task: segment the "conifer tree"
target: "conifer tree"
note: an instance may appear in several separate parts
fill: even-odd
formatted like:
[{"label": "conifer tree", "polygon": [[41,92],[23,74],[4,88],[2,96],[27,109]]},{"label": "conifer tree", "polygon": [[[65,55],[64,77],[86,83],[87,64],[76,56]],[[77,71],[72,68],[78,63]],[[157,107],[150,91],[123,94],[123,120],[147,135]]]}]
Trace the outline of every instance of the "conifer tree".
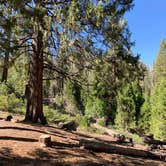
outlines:
[{"label": "conifer tree", "polygon": [[140,112],[138,124],[138,128],[142,130],[143,132],[148,133],[150,130],[150,126],[151,114],[150,97],[151,97],[152,85],[153,78],[152,77],[152,72],[151,70],[147,68],[143,82],[143,97],[145,100],[143,104],[140,109]]},{"label": "conifer tree", "polygon": [[18,34],[14,33],[16,32],[16,25],[17,27],[15,20],[15,14],[9,6],[9,4],[7,3],[5,4],[0,5],[0,14],[1,18],[0,25],[0,43],[1,53],[1,57],[3,57],[3,62],[1,82],[7,82],[8,75],[8,71],[9,67],[11,67],[13,62],[16,58],[15,54],[17,54],[15,48],[14,50],[14,45],[15,47],[17,43],[16,36]]},{"label": "conifer tree", "polygon": [[151,96],[150,100],[151,108],[151,120],[150,125],[151,123],[150,129],[156,138],[165,139],[166,137],[166,131],[165,133],[166,124],[166,83],[166,44],[164,39],[162,39],[160,46],[159,52],[157,56],[156,60],[154,64],[154,70],[153,68],[154,76],[154,82]]},{"label": "conifer tree", "polygon": [[155,138],[157,138],[165,140],[166,138],[166,105],[166,81],[164,78],[159,81],[157,85],[153,88],[152,92],[151,103],[151,124],[150,128],[152,133],[154,134]]},{"label": "conifer tree", "polygon": [[162,78],[166,78],[166,45],[164,37],[161,42],[158,54],[156,60],[154,64],[154,70],[153,68],[154,76],[154,85],[158,84]]},{"label": "conifer tree", "polygon": [[127,84],[118,95],[117,100],[117,110],[115,123],[118,128],[126,129],[129,128],[135,128],[136,126],[136,108],[134,100],[134,95],[133,91],[132,84]]}]

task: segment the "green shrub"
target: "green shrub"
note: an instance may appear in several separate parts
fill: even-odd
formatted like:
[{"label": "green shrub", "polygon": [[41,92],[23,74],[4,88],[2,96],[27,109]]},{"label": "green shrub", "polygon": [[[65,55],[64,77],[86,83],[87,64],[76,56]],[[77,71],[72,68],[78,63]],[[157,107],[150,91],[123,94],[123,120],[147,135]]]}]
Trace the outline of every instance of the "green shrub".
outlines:
[{"label": "green shrub", "polygon": [[80,118],[80,121],[79,126],[82,128],[88,128],[90,125],[88,119],[88,117],[86,116],[84,116]]},{"label": "green shrub", "polygon": [[92,97],[91,99],[90,96],[87,100],[85,108],[85,114],[89,117],[96,117],[94,118],[99,117],[101,117],[105,115],[106,113],[106,105],[104,101],[98,98]]},{"label": "green shrub", "polygon": [[8,97],[4,95],[1,95],[0,98],[0,108],[3,109],[8,109]]},{"label": "green shrub", "polygon": [[8,95],[8,93],[9,89],[7,87],[4,83],[0,83],[0,95]]},{"label": "green shrub", "polygon": [[74,118],[70,116],[70,115],[65,113],[58,110],[52,109],[47,106],[44,106],[44,113],[48,121],[49,122],[53,123],[57,123],[61,122],[70,121],[74,119]]},{"label": "green shrub", "polygon": [[18,108],[20,108],[22,105],[23,104],[21,100],[17,98],[16,98],[14,94],[10,94],[10,96],[9,94],[7,99],[8,103],[8,109],[11,110]]},{"label": "green shrub", "polygon": [[104,119],[99,119],[98,122],[99,125],[105,127],[106,125],[106,124]]}]

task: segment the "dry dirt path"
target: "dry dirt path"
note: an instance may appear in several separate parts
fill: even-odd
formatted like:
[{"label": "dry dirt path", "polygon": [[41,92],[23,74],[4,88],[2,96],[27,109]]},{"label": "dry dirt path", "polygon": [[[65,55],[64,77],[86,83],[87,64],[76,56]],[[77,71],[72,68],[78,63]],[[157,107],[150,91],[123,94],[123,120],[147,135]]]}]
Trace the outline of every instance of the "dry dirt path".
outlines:
[{"label": "dry dirt path", "polygon": [[[139,158],[135,158],[121,155],[114,154],[98,153],[79,148],[78,139],[84,135],[77,132],[73,133],[60,130],[58,128],[49,126],[45,127],[39,125],[35,125],[22,123],[18,123],[8,122],[0,119],[0,166],[58,166],[62,165],[83,166],[95,166],[100,165],[107,166],[111,165],[112,166],[133,166],[137,165],[142,166],[165,166],[166,164],[165,162],[156,161],[152,160],[147,160]],[[52,136],[53,146],[50,148],[42,148],[38,142],[39,137],[43,134],[48,134]],[[107,136],[103,136],[95,134],[96,135],[90,135],[99,139],[103,139],[108,140],[111,138]],[[7,114],[0,112],[0,118],[4,118]],[[13,118],[23,118],[19,116]]]}]

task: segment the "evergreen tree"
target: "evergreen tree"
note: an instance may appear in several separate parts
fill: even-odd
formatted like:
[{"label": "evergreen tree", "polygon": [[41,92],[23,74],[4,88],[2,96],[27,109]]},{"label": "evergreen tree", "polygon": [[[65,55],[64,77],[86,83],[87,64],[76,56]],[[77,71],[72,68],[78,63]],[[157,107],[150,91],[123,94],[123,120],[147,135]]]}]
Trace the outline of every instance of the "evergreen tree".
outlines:
[{"label": "evergreen tree", "polygon": [[164,37],[161,42],[160,47],[156,60],[154,64],[154,70],[153,68],[154,76],[154,85],[158,84],[162,78],[166,78],[166,45]]},{"label": "evergreen tree", "polygon": [[165,140],[166,138],[166,105],[166,80],[164,79],[162,79],[153,89],[152,93],[151,102],[151,124],[150,128],[152,133],[154,134],[155,138],[157,138]]},{"label": "evergreen tree", "polygon": [[151,114],[150,98],[149,97],[145,97],[145,101],[142,106],[140,112],[138,124],[138,128],[141,130],[143,131],[141,132],[148,133],[150,130]]},{"label": "evergreen tree", "polygon": [[16,23],[16,19],[15,15],[16,13],[11,10],[13,9],[10,8],[8,3],[0,5],[0,14],[1,18],[0,25],[0,42],[1,54],[0,52],[1,57],[3,57],[2,69],[2,73],[1,82],[7,82],[8,74],[8,70],[12,65],[17,56],[16,57],[17,51],[17,49],[13,47],[16,47],[17,43],[16,37],[17,33],[17,28],[18,28]]},{"label": "evergreen tree", "polygon": [[134,96],[133,91],[132,84],[128,84],[128,85],[124,87],[120,93],[118,94],[117,101],[117,110],[115,123],[117,127],[124,129],[131,128],[135,128],[136,126],[136,116],[135,118],[136,112],[136,108],[134,100]]},{"label": "evergreen tree", "polygon": [[166,63],[166,44],[164,39],[162,39],[162,41],[160,45],[159,53],[158,54],[155,62],[153,72],[154,70],[154,83],[152,91],[151,100],[150,98],[151,108],[151,124],[150,128],[152,133],[153,133],[156,138],[164,139],[166,138],[166,134],[165,130],[166,126],[166,88],[166,67],[165,69]]},{"label": "evergreen tree", "polygon": [[136,113],[135,115],[136,119],[136,124],[138,125],[139,120],[140,116],[141,108],[145,100],[144,100],[142,92],[142,88],[141,88],[139,80],[138,79],[132,83],[133,95],[134,95],[133,97],[135,105],[135,109]]},{"label": "evergreen tree", "polygon": [[142,106],[141,106],[139,118],[138,124],[138,128],[144,132],[147,133],[150,131],[150,127],[151,113],[150,99],[151,95],[152,87],[152,80],[153,82],[152,74],[151,70],[147,68],[143,82],[143,96],[145,100]]}]

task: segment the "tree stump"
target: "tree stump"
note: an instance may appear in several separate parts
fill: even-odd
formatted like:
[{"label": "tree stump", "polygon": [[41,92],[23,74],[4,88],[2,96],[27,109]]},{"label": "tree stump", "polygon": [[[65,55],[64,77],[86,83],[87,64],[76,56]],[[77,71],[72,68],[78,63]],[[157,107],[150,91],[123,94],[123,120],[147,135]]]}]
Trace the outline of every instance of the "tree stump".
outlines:
[{"label": "tree stump", "polygon": [[39,138],[39,142],[42,147],[51,147],[52,146],[51,137],[50,135],[41,135]]}]

